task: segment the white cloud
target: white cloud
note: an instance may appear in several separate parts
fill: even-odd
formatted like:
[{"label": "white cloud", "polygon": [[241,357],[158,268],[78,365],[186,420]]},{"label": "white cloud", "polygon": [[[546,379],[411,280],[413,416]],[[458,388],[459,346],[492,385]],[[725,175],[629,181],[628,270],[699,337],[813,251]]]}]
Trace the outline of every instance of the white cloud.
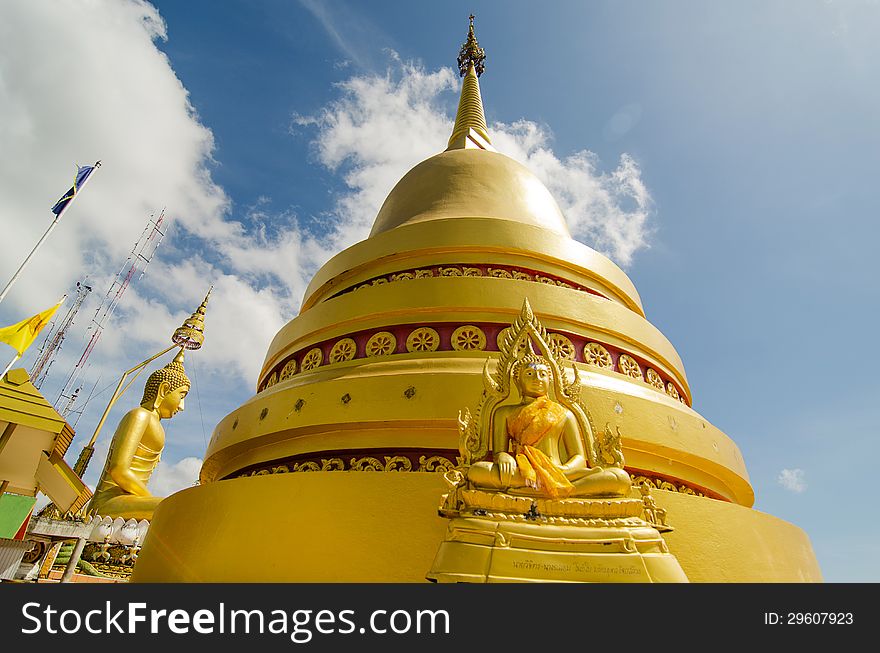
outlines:
[{"label": "white cloud", "polygon": [[796,468],[794,469],[785,469],[781,470],[777,477],[777,483],[787,490],[797,494],[802,493],[807,490],[807,485],[804,470]]},{"label": "white cloud", "polygon": [[[315,263],[301,260],[326,255],[307,238],[300,237],[294,216],[278,216],[292,225],[277,237],[243,226],[260,206],[235,221],[227,194],[212,181],[214,140],[211,131],[201,123],[181,82],[157,44],[166,38],[166,26],[154,6],[140,0],[95,0],[84,3],[46,3],[12,0],[4,3],[0,32],[0,229],[0,282],[4,285],[52,220],[49,209],[70,186],[77,164],[104,162],[0,306],[0,324],[9,324],[48,306],[87,274],[94,291],[81,310],[42,391],[53,402],[93,332],[84,330],[150,216],[167,206],[164,241],[144,278],[135,276],[90,358],[77,408],[96,382],[95,399],[87,406],[74,450],[89,436],[122,370],[165,346],[173,330],[197,307],[211,282],[215,286],[206,322],[207,342],[197,354],[201,371],[237,397],[230,410],[251,391],[264,353],[273,335],[293,313]],[[110,415],[87,477],[96,478],[118,417],[138,402],[142,386],[140,379]],[[39,344],[22,361],[30,367]],[[219,418],[207,415],[209,429]],[[196,440],[183,434],[177,442]]]},{"label": "white cloud", "polygon": [[[413,63],[400,61],[392,54],[394,62],[385,75],[357,75],[340,84],[341,97],[313,116],[294,115],[294,129],[310,125],[318,129],[314,144],[318,160],[332,171],[340,171],[349,191],[338,195],[334,212],[338,220],[332,240],[333,250],[366,237],[380,206],[395,183],[415,164],[444,149],[453,122],[445,104],[455,97],[447,92],[459,89],[458,75],[448,67],[433,72]],[[525,164],[545,183],[558,202],[575,237],[627,266],[636,252],[648,244],[652,199],[642,180],[638,163],[626,153],[612,172],[600,172],[598,157],[585,149],[560,160],[550,148],[551,135],[548,130],[526,119],[510,123],[496,123],[490,126],[492,141],[501,152]]]},{"label": "white cloud", "polygon": [[[103,162],[0,308],[6,323],[46,307],[88,273],[94,293],[77,318],[82,329],[151,216],[166,206],[167,235],[146,277],[131,285],[94,354],[94,368],[124,369],[157,344],[165,343],[172,330],[197,306],[212,281],[216,285],[206,325],[218,346],[208,343],[199,355],[209,370],[233,370],[249,387],[254,382],[264,350],[284,319],[291,316],[307,281],[302,275],[316,264],[297,264],[315,250],[310,240],[299,236],[294,217],[286,216],[293,228],[275,239],[230,218],[230,199],[211,179],[213,134],[200,122],[181,83],[156,43],[166,39],[165,23],[151,4],[137,0],[98,0],[88,3],[46,4],[15,0],[4,4],[4,17],[0,24],[0,187],[0,278],[5,283],[50,222],[49,208],[72,183],[75,163]],[[56,369],[69,369],[82,350],[72,337],[64,345],[69,359],[55,362]],[[246,348],[234,345],[243,331]]]},{"label": "white cloud", "polygon": [[154,471],[148,484],[148,488],[154,495],[164,497],[191,486],[197,481],[203,460],[195,457],[186,457],[171,465],[162,460]]},{"label": "white cloud", "polygon": [[400,62],[393,53],[395,67],[384,76],[370,75],[355,76],[337,85],[342,96],[314,116],[294,115],[293,129],[310,126],[318,130],[313,142],[319,163],[340,174],[349,191],[338,194],[333,212],[336,220],[330,239],[331,249],[337,250],[367,237],[377,212],[391,189],[412,166],[443,149],[453,124],[441,102],[441,93],[457,88],[456,76],[450,68],[429,72],[411,63]]}]

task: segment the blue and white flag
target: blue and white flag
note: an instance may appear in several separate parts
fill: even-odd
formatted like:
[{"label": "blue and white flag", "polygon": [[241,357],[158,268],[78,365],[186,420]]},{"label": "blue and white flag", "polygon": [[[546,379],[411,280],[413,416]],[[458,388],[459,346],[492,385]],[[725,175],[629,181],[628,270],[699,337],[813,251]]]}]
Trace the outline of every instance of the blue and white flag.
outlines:
[{"label": "blue and white flag", "polygon": [[73,199],[86,180],[93,171],[97,165],[93,166],[79,166],[73,185],[51,209],[53,213],[59,216]]}]

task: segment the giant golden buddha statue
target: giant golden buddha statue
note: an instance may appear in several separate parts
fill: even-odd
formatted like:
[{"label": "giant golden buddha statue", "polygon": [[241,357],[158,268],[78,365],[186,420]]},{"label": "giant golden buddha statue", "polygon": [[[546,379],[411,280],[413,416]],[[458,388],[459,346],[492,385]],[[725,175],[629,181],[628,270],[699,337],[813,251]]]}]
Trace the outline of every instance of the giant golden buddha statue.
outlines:
[{"label": "giant golden buddha statue", "polygon": [[[299,314],[278,332],[265,355],[254,396],[217,423],[206,451],[198,485],[166,498],[158,507],[132,577],[133,581],[425,581],[450,528],[458,523],[467,496],[527,507],[530,519],[516,528],[556,528],[541,510],[607,510],[642,548],[619,552],[653,559],[666,554],[668,565],[652,579],[703,581],[797,581],[822,579],[809,540],[798,527],[753,509],[754,494],[737,444],[695,410],[685,368],[673,345],[648,320],[633,282],[610,259],[571,238],[563,215],[549,191],[527,168],[493,148],[477,80],[484,64],[472,28],[459,60],[463,82],[458,112],[446,150],[416,165],[393,188],[378,213],[369,237],[337,254],[318,271],[304,294]],[[498,377],[512,331],[526,298],[545,331],[548,354],[540,351],[504,379]],[[460,410],[477,405],[486,388],[509,383],[501,403],[462,422],[479,426],[480,446],[462,451],[462,428]],[[651,515],[664,515],[671,532],[632,512],[643,495]],[[545,391],[542,376],[557,360],[561,365]],[[448,499],[438,515],[438,501],[445,492]]]},{"label": "giant golden buddha statue", "polygon": [[[125,414],[118,424],[110,445],[102,472],[94,493],[85,509],[88,514],[138,520],[151,519],[154,511],[163,498],[152,495],[146,486],[159,462],[165,443],[165,433],[160,421],[169,419],[184,409],[184,399],[191,385],[183,364],[184,350],[198,350],[204,342],[204,319],[211,291],[209,290],[201,304],[174,332],[171,338],[173,344],[124,373],[90,441],[84,448],[76,465],[76,470],[80,475],[84,473],[94,451],[94,444],[113,405],[131,385],[146,365],[176,347],[181,349],[170,363],[148,375],[140,405]],[[126,385],[126,378],[133,372],[138,372]]]},{"label": "giant golden buddha statue", "polygon": [[163,498],[152,495],[147,488],[147,484],[160,459],[165,443],[165,432],[159,420],[168,419],[184,409],[184,399],[191,385],[183,366],[183,348],[170,363],[151,374],[148,378],[140,405],[126,413],[118,425],[110,446],[106,461],[94,494],[86,510],[90,514],[131,519],[150,519],[156,507]]}]

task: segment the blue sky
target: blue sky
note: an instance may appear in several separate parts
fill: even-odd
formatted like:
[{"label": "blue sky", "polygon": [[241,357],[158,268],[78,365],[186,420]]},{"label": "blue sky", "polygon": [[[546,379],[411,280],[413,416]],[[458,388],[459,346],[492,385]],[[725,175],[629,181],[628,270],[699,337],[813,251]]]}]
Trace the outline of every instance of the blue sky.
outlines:
[{"label": "blue sky", "polygon": [[[3,282],[48,222],[48,208],[69,184],[74,162],[105,161],[19,289],[0,305],[0,323],[10,323],[51,303],[82,274],[91,273],[103,293],[152,211],[167,206],[173,225],[147,275],[130,290],[90,372],[102,388],[161,344],[213,281],[217,286],[207,325],[208,344],[191,358],[198,377],[185,412],[169,424],[164,489],[192,479],[214,424],[248,397],[271,335],[296,313],[305,283],[324,258],[360,236],[376,205],[408,166],[443,148],[457,100],[455,60],[471,11],[488,58],[481,85],[487,117],[500,149],[536,165],[543,151],[559,174],[550,191],[601,197],[603,201],[565,211],[581,239],[623,263],[641,295],[649,319],[671,340],[684,361],[697,410],[740,445],[757,495],[756,508],[797,524],[809,534],[827,581],[879,581],[880,566],[870,543],[879,536],[871,475],[878,453],[878,358],[873,342],[878,316],[878,184],[880,165],[880,5],[877,1],[692,3],[578,2],[363,3],[345,2],[102,2],[75,11],[68,4],[53,12],[22,1],[5,6],[0,35],[0,141],[7,145],[0,196],[0,222],[11,236],[0,245]],[[84,438],[103,407],[96,401],[84,412],[78,434]],[[386,96],[397,127],[391,130],[376,110]],[[64,356],[79,356],[79,333],[65,344]],[[616,171],[637,187],[628,191],[613,180]],[[778,482],[783,469],[804,484]]]}]

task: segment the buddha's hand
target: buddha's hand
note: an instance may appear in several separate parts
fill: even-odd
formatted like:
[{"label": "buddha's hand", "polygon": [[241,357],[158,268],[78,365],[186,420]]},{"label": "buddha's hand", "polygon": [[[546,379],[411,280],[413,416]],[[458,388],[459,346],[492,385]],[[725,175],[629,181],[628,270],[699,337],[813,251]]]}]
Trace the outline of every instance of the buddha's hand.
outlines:
[{"label": "buddha's hand", "polygon": [[501,482],[505,486],[509,485],[512,478],[516,471],[517,467],[516,461],[508,452],[501,452],[495,455],[494,460],[498,468]]}]

